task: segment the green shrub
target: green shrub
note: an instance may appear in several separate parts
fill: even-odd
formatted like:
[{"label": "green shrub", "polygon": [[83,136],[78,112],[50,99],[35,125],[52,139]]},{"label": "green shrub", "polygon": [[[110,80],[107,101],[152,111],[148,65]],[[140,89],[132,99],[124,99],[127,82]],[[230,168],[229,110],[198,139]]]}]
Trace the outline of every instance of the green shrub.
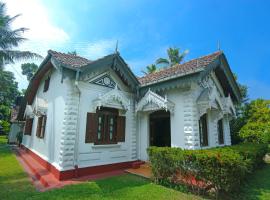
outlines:
[{"label": "green shrub", "polygon": [[244,144],[234,145],[229,147],[225,147],[232,149],[242,155],[247,164],[249,171],[250,172],[254,171],[257,168],[264,164],[264,162],[263,157],[264,157],[267,152],[268,154],[269,149],[267,144],[262,144],[246,143],[242,143]]},{"label": "green shrub", "polygon": [[270,143],[270,122],[249,122],[245,125],[244,125],[240,131],[240,136],[245,142],[260,143]]},{"label": "green shrub", "polygon": [[[179,148],[157,147],[151,147],[148,149],[149,159],[151,163],[153,176],[157,182],[170,182],[174,184],[182,183],[191,186],[191,189],[198,189],[208,190],[214,188],[215,193],[224,192],[229,192],[237,190],[247,174],[255,169],[262,164],[264,155],[267,151],[267,145],[252,144],[244,144],[230,147],[216,148],[201,150],[183,150]],[[191,180],[195,180],[195,184]],[[198,187],[196,188],[196,183]]]}]

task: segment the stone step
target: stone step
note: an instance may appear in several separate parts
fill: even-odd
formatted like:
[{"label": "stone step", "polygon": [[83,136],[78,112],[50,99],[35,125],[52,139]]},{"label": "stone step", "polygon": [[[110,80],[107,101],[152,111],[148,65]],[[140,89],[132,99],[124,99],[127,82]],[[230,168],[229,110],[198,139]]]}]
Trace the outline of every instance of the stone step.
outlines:
[{"label": "stone step", "polygon": [[16,153],[22,160],[27,166],[31,171],[34,177],[31,178],[34,180],[39,181],[44,188],[48,188],[54,186],[54,187],[59,184],[59,182],[54,176],[51,172],[50,172],[44,167],[28,153],[22,149],[18,149],[16,152]]}]

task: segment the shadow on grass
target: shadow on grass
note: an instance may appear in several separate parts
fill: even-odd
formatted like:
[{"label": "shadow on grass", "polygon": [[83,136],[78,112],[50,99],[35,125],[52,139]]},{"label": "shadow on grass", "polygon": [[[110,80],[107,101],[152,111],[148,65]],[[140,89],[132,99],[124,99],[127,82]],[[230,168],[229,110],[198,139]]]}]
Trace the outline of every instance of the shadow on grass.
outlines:
[{"label": "shadow on grass", "polygon": [[250,175],[247,182],[243,185],[241,187],[240,193],[233,196],[232,199],[242,199],[249,200],[247,199],[258,200],[269,200],[270,198],[270,163],[268,163],[260,169],[258,169],[255,173]]}]

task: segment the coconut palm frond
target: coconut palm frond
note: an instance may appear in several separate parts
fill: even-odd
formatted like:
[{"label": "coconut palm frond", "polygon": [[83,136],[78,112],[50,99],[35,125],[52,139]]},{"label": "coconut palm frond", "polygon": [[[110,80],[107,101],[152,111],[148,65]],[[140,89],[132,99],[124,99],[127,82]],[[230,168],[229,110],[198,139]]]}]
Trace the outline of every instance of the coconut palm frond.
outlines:
[{"label": "coconut palm frond", "polygon": [[156,60],[156,64],[169,64],[170,63],[168,59],[164,58],[160,58]]}]

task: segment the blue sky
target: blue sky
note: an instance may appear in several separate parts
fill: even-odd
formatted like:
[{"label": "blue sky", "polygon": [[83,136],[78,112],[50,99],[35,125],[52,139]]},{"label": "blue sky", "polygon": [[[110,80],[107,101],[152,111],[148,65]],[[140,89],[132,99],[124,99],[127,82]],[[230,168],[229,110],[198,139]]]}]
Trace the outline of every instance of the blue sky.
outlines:
[{"label": "blue sky", "polygon": [[[30,28],[29,41],[24,48],[37,51],[45,56],[48,48],[65,52],[75,50],[81,55],[92,60],[113,52],[117,39],[119,43],[119,50],[122,56],[130,66],[136,75],[141,75],[141,71],[145,66],[154,62],[157,58],[166,56],[166,48],[171,47],[178,47],[184,50],[188,48],[189,52],[185,60],[187,60],[217,51],[218,41],[227,58],[232,69],[238,76],[241,83],[248,85],[250,98],[270,98],[270,65],[268,61],[270,54],[270,1],[258,1],[252,0],[235,1],[229,0],[225,1],[211,0],[198,1],[193,0],[183,1],[177,0],[165,1],[153,0],[137,1],[115,0],[111,1],[99,0],[68,0],[42,0],[28,0],[26,5],[18,6],[19,0],[10,0],[6,3],[11,7],[16,5],[16,9],[12,8],[11,13],[22,13],[22,19],[19,24]],[[19,80],[22,88],[27,85],[24,80]]]}]

